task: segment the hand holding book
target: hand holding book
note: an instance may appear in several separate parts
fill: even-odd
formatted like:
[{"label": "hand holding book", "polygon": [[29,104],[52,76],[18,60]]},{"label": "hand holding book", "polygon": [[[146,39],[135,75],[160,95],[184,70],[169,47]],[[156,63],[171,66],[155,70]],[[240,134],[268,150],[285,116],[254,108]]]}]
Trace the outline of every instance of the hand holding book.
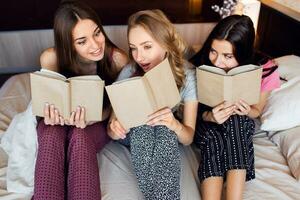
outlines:
[{"label": "hand holding book", "polygon": [[[183,128],[183,126],[174,116],[171,109],[167,107],[164,108],[159,110],[148,116],[148,120],[145,124],[152,126],[163,125],[167,126],[170,130],[173,130],[177,135]],[[115,140],[120,139],[125,139],[127,134],[129,130],[127,130],[122,126],[121,122],[115,117],[114,113],[109,122],[109,127],[108,131],[110,132],[110,136]]]},{"label": "hand holding book", "polygon": [[60,125],[62,126],[66,124],[67,125],[73,125],[77,127],[78,128],[84,128],[88,125],[94,122],[90,122],[88,124],[85,120],[85,109],[82,107],[78,107],[76,110],[76,112],[72,112],[70,117],[69,119],[65,119],[61,116],[59,111],[53,104],[49,105],[47,102],[44,107],[44,123],[47,125]]}]

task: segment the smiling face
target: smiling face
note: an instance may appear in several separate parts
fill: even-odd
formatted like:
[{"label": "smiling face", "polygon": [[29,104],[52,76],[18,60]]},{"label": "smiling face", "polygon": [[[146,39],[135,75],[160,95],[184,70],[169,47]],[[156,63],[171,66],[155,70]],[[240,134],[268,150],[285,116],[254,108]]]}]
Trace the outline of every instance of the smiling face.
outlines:
[{"label": "smiling face", "polygon": [[226,71],[230,70],[230,69],[238,66],[239,65],[233,53],[233,47],[231,43],[225,40],[219,40],[215,39],[212,43],[211,48],[209,52],[209,59],[213,65],[217,67],[222,68]]},{"label": "smiling face", "polygon": [[144,28],[140,26],[137,26],[131,29],[130,29],[128,37],[130,50],[133,58],[138,65],[142,68],[145,73],[163,61],[166,55],[166,51]]},{"label": "smiling face", "polygon": [[81,58],[82,59],[87,62],[94,61],[98,61],[102,59],[104,55],[105,43],[105,37],[96,23],[89,19],[78,20],[78,22],[73,29],[72,33],[74,45],[76,51]]}]

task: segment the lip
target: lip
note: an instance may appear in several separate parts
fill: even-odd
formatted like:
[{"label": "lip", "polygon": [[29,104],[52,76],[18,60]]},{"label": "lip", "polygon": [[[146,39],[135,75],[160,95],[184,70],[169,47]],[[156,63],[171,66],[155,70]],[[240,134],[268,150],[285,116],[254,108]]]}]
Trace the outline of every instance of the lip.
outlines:
[{"label": "lip", "polygon": [[145,71],[148,71],[150,68],[151,63],[141,63],[139,64],[141,68]]},{"label": "lip", "polygon": [[100,56],[102,53],[102,48],[101,48],[97,49],[97,50],[90,53],[91,55],[96,56]]}]

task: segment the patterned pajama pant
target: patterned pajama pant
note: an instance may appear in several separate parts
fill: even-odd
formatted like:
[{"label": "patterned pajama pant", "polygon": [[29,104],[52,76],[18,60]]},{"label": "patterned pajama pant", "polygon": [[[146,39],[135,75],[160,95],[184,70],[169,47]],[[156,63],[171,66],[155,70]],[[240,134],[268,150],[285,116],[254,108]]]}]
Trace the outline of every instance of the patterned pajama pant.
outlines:
[{"label": "patterned pajama pant", "polygon": [[41,120],[38,125],[37,133],[38,135],[38,145],[39,143],[35,172],[34,200],[62,200],[66,199],[73,200],[101,200],[99,173],[97,159],[97,151],[101,150],[109,140],[109,138],[106,133],[105,123],[99,122],[82,129],[69,126],[53,126],[45,125],[43,120]]},{"label": "patterned pajama pant", "polygon": [[133,128],[132,128],[125,139],[119,142],[130,147],[132,162],[133,167],[137,177],[139,187],[146,200],[180,200],[180,154],[178,144],[178,140],[176,134],[165,126],[155,126],[153,127],[145,125]]},{"label": "patterned pajama pant", "polygon": [[226,121],[223,124],[219,125],[215,123],[200,121],[197,122],[194,141],[197,147],[200,148],[201,160],[198,172],[199,179],[202,181],[207,178],[215,176],[220,176],[226,178],[226,171],[234,169],[246,169],[246,181],[248,181],[255,178],[254,161],[254,152],[252,136],[253,136],[255,125],[253,120],[246,116],[233,115]]}]

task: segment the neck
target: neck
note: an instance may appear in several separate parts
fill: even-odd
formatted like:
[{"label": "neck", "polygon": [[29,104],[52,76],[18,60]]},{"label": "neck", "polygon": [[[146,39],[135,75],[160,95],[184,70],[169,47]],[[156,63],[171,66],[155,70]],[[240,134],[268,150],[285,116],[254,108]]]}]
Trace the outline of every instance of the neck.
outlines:
[{"label": "neck", "polygon": [[84,60],[80,58],[78,58],[77,62],[78,64],[75,68],[75,72],[79,74],[86,75],[96,74],[97,72],[97,63],[95,61],[85,60]]}]

